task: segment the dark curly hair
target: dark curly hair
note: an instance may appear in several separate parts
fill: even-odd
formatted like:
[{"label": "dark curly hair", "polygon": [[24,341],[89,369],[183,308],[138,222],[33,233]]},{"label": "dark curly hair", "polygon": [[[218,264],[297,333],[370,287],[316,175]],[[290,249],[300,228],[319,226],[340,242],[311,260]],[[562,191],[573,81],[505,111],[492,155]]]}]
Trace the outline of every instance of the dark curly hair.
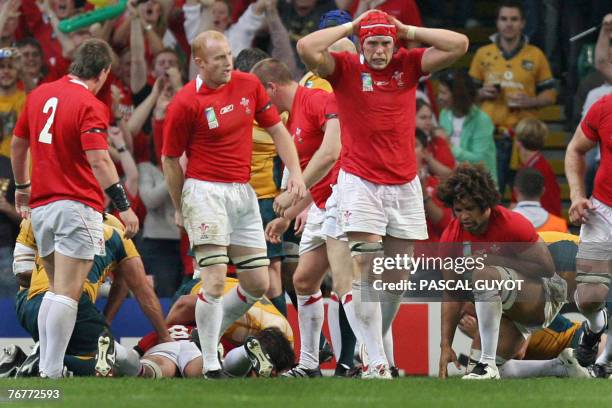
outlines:
[{"label": "dark curly hair", "polygon": [[452,208],[455,201],[469,200],[472,201],[483,211],[489,208],[495,207],[500,201],[500,195],[489,171],[481,164],[473,164],[463,163],[458,166],[447,179],[446,179],[438,186],[437,191],[438,198],[443,202],[446,207]]},{"label": "dark curly hair", "polygon": [[289,341],[279,328],[275,327],[270,327],[261,331],[255,336],[262,346],[264,352],[268,354],[276,370],[279,372],[285,371],[293,366],[295,361],[295,353]]}]

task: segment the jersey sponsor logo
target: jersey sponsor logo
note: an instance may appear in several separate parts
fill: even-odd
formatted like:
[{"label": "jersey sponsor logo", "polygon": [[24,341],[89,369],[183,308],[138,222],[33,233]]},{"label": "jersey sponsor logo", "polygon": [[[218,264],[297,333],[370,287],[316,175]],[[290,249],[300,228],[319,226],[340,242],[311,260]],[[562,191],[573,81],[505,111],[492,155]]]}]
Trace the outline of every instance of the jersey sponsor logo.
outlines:
[{"label": "jersey sponsor logo", "polygon": [[209,130],[210,129],[214,129],[219,127],[219,123],[218,121],[213,107],[207,107],[205,110],[205,116],[208,123]]},{"label": "jersey sponsor logo", "polygon": [[521,64],[524,69],[528,71],[532,71],[534,67],[534,62],[529,60],[523,60]]},{"label": "jersey sponsor logo", "polygon": [[302,143],[303,141],[303,139],[301,135],[302,129],[300,128],[296,128],[295,134],[293,135],[294,141],[298,143]]},{"label": "jersey sponsor logo", "polygon": [[372,79],[371,74],[367,73],[361,73],[362,89],[363,92],[373,92],[373,83]]},{"label": "jersey sponsor logo", "polygon": [[233,111],[235,105],[231,104],[226,106],[222,108],[221,107],[220,114],[223,115],[232,111]]}]

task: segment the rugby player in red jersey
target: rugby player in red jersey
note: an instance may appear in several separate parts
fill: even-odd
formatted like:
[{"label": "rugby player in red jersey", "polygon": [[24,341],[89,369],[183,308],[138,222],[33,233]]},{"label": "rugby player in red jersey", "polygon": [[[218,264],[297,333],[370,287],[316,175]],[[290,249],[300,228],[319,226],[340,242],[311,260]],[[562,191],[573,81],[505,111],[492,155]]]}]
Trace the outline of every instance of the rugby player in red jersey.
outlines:
[{"label": "rugby player in red jersey", "polygon": [[[594,363],[597,356],[598,344],[605,330],[609,340],[611,331],[607,320],[606,301],[611,281],[612,263],[612,95],[607,95],[598,100],[589,110],[576,131],[567,149],[565,160],[565,168],[570,189],[571,205],[569,214],[571,222],[581,224],[579,249],[576,259],[577,274],[576,305],[586,318],[583,334],[575,351],[576,357],[581,365],[588,366]],[[585,154],[598,145],[601,153],[601,161],[595,178],[593,196],[587,199],[585,192]],[[612,360],[612,341],[608,341],[602,358],[598,359],[598,363],[605,363],[606,368]]]},{"label": "rugby player in red jersey", "polygon": [[[49,290],[43,299],[38,317],[40,345],[40,370],[43,377],[57,378],[62,376],[64,355],[76,321],[77,307],[83,283],[96,255],[104,255],[103,225],[102,220],[104,192],[111,198],[126,226],[126,237],[131,238],[138,230],[138,219],[132,210],[107,149],[108,109],[94,96],[103,85],[110,71],[111,51],[109,45],[100,40],[90,40],[83,43],[76,52],[69,74],[57,81],[39,86],[30,95],[15,127],[11,150],[13,171],[16,183],[16,207],[22,217],[31,217],[39,253],[50,280]],[[30,184],[27,154],[30,149],[33,164]]]},{"label": "rugby player in red jersey", "polygon": [[[341,150],[340,127],[334,94],[318,89],[310,89],[299,85],[294,81],[288,68],[280,60],[268,59],[259,62],[252,68],[252,73],[260,79],[273,103],[278,109],[289,113],[289,120],[287,126],[297,149],[306,185],[309,189],[312,199],[305,203],[297,203],[298,208],[287,211],[297,215],[312,202],[308,211],[307,222],[300,241],[298,266],[293,277],[293,283],[297,295],[301,345],[299,365],[283,375],[291,377],[310,377],[321,376],[319,365],[319,340],[324,318],[324,308],[320,286],[329,266],[325,243],[326,239],[322,229],[325,218],[325,204],[331,193],[331,186],[335,184],[339,168],[337,161]],[[283,226],[282,230],[287,230],[291,221],[291,216],[286,216],[279,219]],[[287,194],[284,193],[275,200],[278,204],[286,199]]]},{"label": "rugby player in red jersey", "polygon": [[[556,274],[553,259],[545,244],[529,221],[521,215],[499,205],[500,196],[489,172],[481,165],[462,164],[457,167],[450,176],[439,185],[437,194],[445,206],[452,208],[455,217],[442,234],[440,243],[458,243],[464,246],[461,251],[442,246],[441,251],[456,257],[471,258],[481,263],[471,269],[471,285],[479,327],[481,352],[478,363],[464,379],[500,379],[496,362],[504,364],[500,359],[511,359],[523,345],[530,332],[548,326],[566,301],[567,295],[567,283]],[[448,296],[442,306],[440,377],[446,377],[448,363],[456,361],[456,356],[451,347],[463,304],[467,300],[464,292],[446,290]],[[459,275],[447,270],[444,274],[445,282],[456,281]],[[491,282],[512,284],[497,285]]]},{"label": "rugby player in red jersey", "polygon": [[[391,378],[383,347],[382,333],[387,331],[399,307],[402,293],[385,293],[385,300],[394,306],[387,309],[384,317],[378,302],[363,302],[361,276],[371,274],[373,258],[382,256],[412,255],[412,241],[428,238],[421,189],[417,173],[414,136],[415,120],[415,87],[420,77],[450,65],[467,51],[468,41],[466,36],[446,30],[408,26],[380,11],[375,10],[363,14],[351,23],[316,31],[301,39],[297,44],[298,52],[308,69],[329,81],[335,92],[343,132],[348,136],[341,155],[341,169],[338,179],[338,210],[343,230],[347,233],[353,258],[353,290],[344,296],[345,309],[353,308],[360,327],[353,328],[356,333],[361,332],[369,355],[370,369],[366,376],[380,378]],[[363,55],[329,52],[329,45],[354,32],[359,34]],[[398,40],[415,40],[432,46],[428,48],[397,49]],[[401,275],[397,279],[404,279],[403,271],[386,271],[387,276]]]},{"label": "rugby player in red jersey", "polygon": [[[271,103],[261,83],[253,75],[232,70],[232,54],[227,40],[220,32],[206,31],[197,36],[192,45],[194,60],[200,74],[178,92],[169,106],[164,126],[163,167],[172,200],[177,211],[177,224],[185,226],[197,263],[202,269],[202,288],[196,308],[196,320],[204,358],[203,371],[206,378],[225,378],[217,357],[217,344],[221,333],[263,296],[268,286],[268,261],[262,223],[255,193],[249,184],[252,143],[252,125],[254,118],[274,139],[279,155],[291,173],[288,190],[296,199],[304,196],[305,188],[295,147],[275,108]],[[235,290],[223,296],[224,280],[230,259],[236,266],[240,283]],[[178,159],[185,151],[189,162],[184,175]]]}]

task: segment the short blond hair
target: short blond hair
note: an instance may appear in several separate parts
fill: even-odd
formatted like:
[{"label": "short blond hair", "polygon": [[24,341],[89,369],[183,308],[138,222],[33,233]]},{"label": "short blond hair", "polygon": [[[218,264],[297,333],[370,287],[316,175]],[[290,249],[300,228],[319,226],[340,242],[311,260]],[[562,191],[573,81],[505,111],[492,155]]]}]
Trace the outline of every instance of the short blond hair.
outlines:
[{"label": "short blond hair", "polygon": [[517,140],[520,141],[524,148],[534,151],[538,151],[544,149],[546,138],[548,134],[548,126],[543,122],[534,118],[525,118],[518,123],[515,129]]},{"label": "short blond hair", "polygon": [[196,36],[192,43],[192,55],[195,57],[204,58],[207,46],[207,42],[213,40],[229,43],[225,35],[217,31],[212,30],[208,30],[201,33]]}]

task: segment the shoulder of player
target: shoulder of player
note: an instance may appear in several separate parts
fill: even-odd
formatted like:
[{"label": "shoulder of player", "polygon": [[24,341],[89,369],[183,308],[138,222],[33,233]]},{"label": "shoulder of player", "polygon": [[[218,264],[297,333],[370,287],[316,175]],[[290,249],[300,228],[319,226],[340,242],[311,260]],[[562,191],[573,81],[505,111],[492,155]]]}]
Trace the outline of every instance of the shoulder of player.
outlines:
[{"label": "shoulder of player", "polygon": [[249,84],[253,86],[260,84],[259,79],[254,75],[250,73],[238,71],[233,71],[231,81],[234,84],[232,85],[241,87]]}]

